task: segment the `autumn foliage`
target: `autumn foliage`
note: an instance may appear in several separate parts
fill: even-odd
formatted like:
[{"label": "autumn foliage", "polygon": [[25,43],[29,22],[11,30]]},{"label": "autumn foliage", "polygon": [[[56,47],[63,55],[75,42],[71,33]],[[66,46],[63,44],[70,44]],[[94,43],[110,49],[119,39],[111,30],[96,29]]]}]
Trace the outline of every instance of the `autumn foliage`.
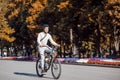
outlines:
[{"label": "autumn foliage", "polygon": [[48,4],[47,0],[34,0],[36,1],[31,0],[27,1],[28,0],[12,0],[11,2],[10,0],[9,8],[12,8],[14,10],[10,11],[8,18],[10,21],[13,17],[17,17],[21,12],[22,11],[26,10],[27,15],[23,15],[25,16],[21,15],[20,16],[26,17],[25,18],[25,22],[27,23],[27,27],[31,30],[36,28],[37,24],[36,25],[36,20],[39,16],[39,15],[45,8],[45,6],[46,8]]},{"label": "autumn foliage", "polygon": [[1,0],[0,3],[0,40],[5,40],[9,42],[12,42],[16,39],[13,37],[11,37],[11,33],[12,34],[16,31],[10,27],[9,26],[9,25],[5,17],[5,13],[7,12],[7,6],[8,2],[5,0]]},{"label": "autumn foliage", "polygon": [[[53,34],[55,40],[62,45],[62,49],[64,45],[67,46],[67,50],[68,49],[70,45],[72,43],[81,49],[96,51],[96,53],[100,53],[100,49],[109,49],[119,47],[119,45],[115,46],[115,44],[120,44],[120,39],[119,35],[120,31],[120,12],[119,14],[120,6],[120,0],[0,0],[0,1],[5,4],[0,4],[1,7],[3,8],[0,13],[0,24],[0,32],[3,36],[0,35],[0,38],[6,40],[10,42],[14,41],[14,43],[22,46],[23,44],[30,45],[35,43],[37,35],[40,31],[41,27],[42,24],[46,23],[50,25],[50,29]],[[69,28],[73,30],[73,40],[74,41],[70,42]],[[12,33],[15,38],[11,37]],[[116,50],[119,51],[119,49]],[[4,18],[6,17],[7,19]]]}]

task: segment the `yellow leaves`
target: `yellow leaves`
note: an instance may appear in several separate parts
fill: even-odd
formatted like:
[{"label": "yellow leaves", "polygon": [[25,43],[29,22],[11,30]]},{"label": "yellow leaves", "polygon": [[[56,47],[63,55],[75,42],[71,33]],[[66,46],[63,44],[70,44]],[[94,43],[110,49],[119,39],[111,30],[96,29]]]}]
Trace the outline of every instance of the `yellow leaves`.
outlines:
[{"label": "yellow leaves", "polygon": [[13,37],[11,37],[5,34],[1,34],[0,32],[0,39],[3,40],[1,39],[8,41],[8,42],[12,42],[16,39]]},{"label": "yellow leaves", "polygon": [[14,16],[10,15],[9,14],[8,19],[10,19]]},{"label": "yellow leaves", "polygon": [[[3,10],[1,11],[0,16],[0,40],[5,40],[11,42],[12,42],[16,39],[13,37],[11,37],[9,36],[15,32],[13,28],[12,30],[8,25],[7,21],[5,17],[5,13],[7,12],[7,3],[3,2],[2,5],[2,7],[0,4],[0,8],[1,6]],[[12,7],[14,6],[16,6],[12,4],[8,5]],[[2,0],[4,1],[6,0]]]},{"label": "yellow leaves", "polygon": [[20,10],[20,8],[16,9],[15,9],[12,14],[13,15],[18,15],[18,14]]},{"label": "yellow leaves", "polygon": [[84,8],[80,8],[80,11],[83,12],[86,10]]},{"label": "yellow leaves", "polygon": [[29,23],[33,22],[32,16],[30,16],[26,18],[26,22],[28,23],[29,21]]},{"label": "yellow leaves", "polygon": [[37,14],[30,16],[26,18],[26,22],[29,23],[33,23],[36,19],[38,16]]},{"label": "yellow leaves", "polygon": [[43,4],[45,5],[48,5],[48,0],[43,0]]},{"label": "yellow leaves", "polygon": [[41,1],[42,5],[47,6],[48,4],[48,0],[41,0],[40,3]]},{"label": "yellow leaves", "polygon": [[108,0],[108,3],[111,4],[120,3],[120,0]]},{"label": "yellow leaves", "polygon": [[36,2],[31,4],[34,10],[35,9],[37,11],[43,11],[45,7],[44,7],[40,1],[36,1]]},{"label": "yellow leaves", "polygon": [[16,5],[17,4],[11,3],[7,5],[9,6],[8,7],[14,8]]},{"label": "yellow leaves", "polygon": [[15,32],[14,29],[12,29],[8,27],[4,27],[2,31],[4,33],[9,34],[7,35],[14,33]]},{"label": "yellow leaves", "polygon": [[21,2],[23,0],[15,0],[15,2]]},{"label": "yellow leaves", "polygon": [[120,6],[114,6],[112,7],[116,10],[120,10]]},{"label": "yellow leaves", "polygon": [[115,19],[111,22],[113,22],[113,24],[120,26],[120,22],[115,20]]},{"label": "yellow leaves", "polygon": [[[3,2],[1,6],[0,4],[0,6],[2,9],[0,12],[0,40],[5,40],[9,42],[12,42],[16,39],[13,37],[11,37],[11,33],[12,35],[15,31],[15,30],[10,28],[8,25],[7,21],[5,17],[5,15],[7,11],[7,6],[8,2],[4,2],[7,0],[2,0]],[[15,7],[15,4],[9,4],[9,7]],[[14,12],[17,13],[17,11]]]},{"label": "yellow leaves", "polygon": [[1,0],[0,5],[0,13],[4,13],[3,14],[7,11],[7,7],[6,9],[7,5],[4,5],[8,3],[6,0]]},{"label": "yellow leaves", "polygon": [[88,18],[90,22],[94,22],[94,20],[90,17],[88,17]]},{"label": "yellow leaves", "polygon": [[36,14],[32,16],[33,20],[37,20],[35,19],[39,16]]},{"label": "yellow leaves", "polygon": [[99,32],[104,33],[104,30],[102,29],[99,30],[101,31]]},{"label": "yellow leaves", "polygon": [[37,11],[35,9],[31,8],[27,11],[31,14],[36,14]]},{"label": "yellow leaves", "polygon": [[2,25],[7,22],[4,21],[6,21],[4,15],[0,15],[0,24]]},{"label": "yellow leaves", "polygon": [[100,46],[102,49],[106,49],[107,47],[108,46],[104,43],[101,43]]},{"label": "yellow leaves", "polygon": [[[28,26],[28,28],[32,29],[36,26],[32,26],[36,24],[36,20],[40,14],[45,8],[46,7],[48,6],[48,0],[12,0],[14,1],[10,1],[9,6],[11,8],[12,8],[10,12],[12,12],[8,15],[8,19],[10,20],[14,17],[18,17],[20,11],[21,13],[25,11],[24,10],[28,11],[24,13],[28,13],[28,15],[20,14],[20,19],[23,18],[27,18],[25,20]],[[17,4],[19,5],[16,5]]]},{"label": "yellow leaves", "polygon": [[111,17],[113,14],[111,10],[108,11],[108,12]]},{"label": "yellow leaves", "polygon": [[26,26],[31,30],[35,29],[37,27],[33,24],[29,25]]},{"label": "yellow leaves", "polygon": [[12,34],[16,31],[15,30],[7,26],[4,26],[0,28],[0,33],[4,33],[10,35],[8,34]]},{"label": "yellow leaves", "polygon": [[11,27],[4,27],[6,26],[0,28],[0,39],[6,40],[10,42],[12,42],[16,39],[13,37],[11,37],[9,36],[15,32],[15,30],[10,28]]},{"label": "yellow leaves", "polygon": [[32,6],[34,9],[38,9],[39,8],[39,4],[42,4],[38,1],[36,1],[36,2],[32,4]]},{"label": "yellow leaves", "polygon": [[89,41],[90,42],[82,41],[82,46],[86,48],[87,49],[92,50],[93,48],[94,43]]},{"label": "yellow leaves", "polygon": [[104,34],[104,39],[105,40],[101,39],[100,47],[106,49],[109,45],[110,47],[110,38],[111,34]]},{"label": "yellow leaves", "polygon": [[16,8],[18,9],[14,9],[13,13],[12,11],[11,13],[8,17],[8,19],[10,19],[15,16],[18,16],[19,11],[20,13],[20,8]]},{"label": "yellow leaves", "polygon": [[[120,9],[120,5],[119,7],[120,1],[120,0],[108,0],[107,6],[108,8],[111,7],[114,9],[110,10],[112,9],[108,10],[109,15],[112,17],[113,17],[112,21],[112,25],[113,24],[117,26],[120,26],[120,20],[119,22],[120,16],[120,11],[119,13]],[[116,3],[117,3],[117,4],[116,5]]]},{"label": "yellow leaves", "polygon": [[120,19],[120,12],[116,11],[114,13],[115,17]]},{"label": "yellow leaves", "polygon": [[120,26],[120,22],[115,19],[120,19],[120,15],[119,11],[115,10],[112,14],[111,16],[114,16],[116,18],[112,20],[112,23],[116,25]]},{"label": "yellow leaves", "polygon": [[95,21],[91,18],[91,14],[87,14],[89,22],[93,22]]},{"label": "yellow leaves", "polygon": [[88,17],[92,16],[90,15],[92,14],[88,14]]},{"label": "yellow leaves", "polygon": [[68,0],[64,2],[62,2],[58,5],[56,6],[59,8],[59,12],[60,11],[65,8],[69,5],[69,0]]},{"label": "yellow leaves", "polygon": [[47,0],[37,0],[33,3],[31,3],[32,8],[30,8],[29,7],[28,12],[31,16],[29,16],[26,18],[26,22],[30,25],[26,26],[31,30],[36,28],[35,22],[39,15],[45,8],[46,6],[47,8],[48,2]]}]

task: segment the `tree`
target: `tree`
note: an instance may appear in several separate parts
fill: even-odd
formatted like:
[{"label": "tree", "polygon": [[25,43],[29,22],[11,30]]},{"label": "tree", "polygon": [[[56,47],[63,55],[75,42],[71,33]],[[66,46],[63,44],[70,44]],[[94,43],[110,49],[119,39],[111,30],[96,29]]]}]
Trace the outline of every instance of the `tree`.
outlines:
[{"label": "tree", "polygon": [[120,12],[119,14],[120,6],[120,0],[108,0],[108,3],[106,4],[106,8],[108,15],[109,13],[110,21],[110,25],[112,28],[112,32],[111,37],[113,37],[114,44],[115,50],[119,53],[118,51],[120,51],[120,19],[119,21],[120,17]]},{"label": "tree", "polygon": [[[119,0],[28,0],[11,0],[9,6],[9,12],[5,15],[7,15],[8,21],[11,27],[15,29],[16,31],[14,35],[17,39],[15,40],[15,44],[22,45],[18,43],[26,44],[33,44],[41,27],[42,24],[47,23],[50,25],[51,32],[50,33],[52,32],[54,37],[59,43],[63,44],[65,43],[69,48],[70,43],[70,39],[69,30],[72,29],[73,31],[73,43],[78,47],[82,48],[86,50],[95,50],[97,55],[98,53],[100,56],[100,49],[102,48],[106,49],[110,49],[114,42],[115,42],[115,44],[119,42]],[[113,40],[116,39],[116,42]],[[117,38],[114,37],[117,36]],[[117,48],[119,47],[118,45]]]},{"label": "tree", "polygon": [[5,40],[9,42],[13,42],[15,39],[16,38],[9,36],[15,32],[14,29],[10,28],[5,17],[5,14],[7,11],[8,10],[6,5],[9,3],[5,0],[1,0],[0,2],[3,4],[0,4],[0,23],[1,21],[0,26],[0,39]]},{"label": "tree", "polygon": [[30,47],[27,49],[31,49],[31,47],[29,46],[33,45],[31,46],[35,48],[36,47],[35,42],[36,44],[36,39],[38,33],[39,33],[41,26],[40,28],[40,24],[37,23],[38,15],[41,14],[41,13],[47,5],[47,0],[11,0],[7,2],[9,2],[8,9],[9,7],[9,11],[6,14],[7,19],[10,26],[10,27],[15,29],[15,31],[14,35],[16,38],[16,39],[13,44],[13,45],[19,47],[17,48],[22,48],[24,44],[26,48],[28,46]]},{"label": "tree", "polygon": [[[11,35],[16,31],[12,28],[10,28],[8,23],[5,17],[5,15],[8,10],[7,5],[8,5],[8,1],[6,0],[0,0],[0,4],[1,2],[0,7],[0,42],[1,46],[0,44],[1,52],[2,53],[2,49],[6,43],[7,40],[7,44],[9,42],[10,43],[14,41],[15,39],[16,38]],[[4,42],[5,42],[5,43],[4,44]],[[1,55],[2,55],[3,54],[1,54]]]},{"label": "tree", "polygon": [[16,41],[14,42],[17,44],[22,45],[18,43],[20,43],[28,45],[33,44],[34,41],[36,37],[38,32],[39,32],[39,26],[40,28],[39,24],[36,23],[38,16],[44,9],[47,5],[47,0],[28,0],[30,1],[26,0],[11,0],[9,3],[9,12],[6,14],[9,16],[7,16],[9,24],[10,24],[10,26],[16,30],[15,37],[17,37]]}]

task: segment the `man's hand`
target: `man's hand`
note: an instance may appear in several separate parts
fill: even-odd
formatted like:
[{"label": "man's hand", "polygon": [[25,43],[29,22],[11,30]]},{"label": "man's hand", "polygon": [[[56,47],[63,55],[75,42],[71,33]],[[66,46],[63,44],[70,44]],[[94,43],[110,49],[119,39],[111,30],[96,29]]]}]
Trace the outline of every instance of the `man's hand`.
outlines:
[{"label": "man's hand", "polygon": [[58,45],[55,46],[60,47],[59,43]]}]

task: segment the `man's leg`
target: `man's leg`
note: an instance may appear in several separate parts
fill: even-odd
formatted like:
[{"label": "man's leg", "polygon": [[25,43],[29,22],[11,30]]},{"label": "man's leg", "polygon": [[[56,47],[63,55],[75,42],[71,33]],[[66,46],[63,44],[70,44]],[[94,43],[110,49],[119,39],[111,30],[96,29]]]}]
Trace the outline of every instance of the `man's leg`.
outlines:
[{"label": "man's leg", "polygon": [[[50,53],[51,55],[53,55],[53,59],[52,60],[54,60],[57,56],[58,55],[57,51],[55,50],[54,51],[52,50],[52,48],[50,47],[45,49],[45,52],[47,52]],[[53,52],[52,51],[53,51]]]},{"label": "man's leg", "polygon": [[41,58],[41,65],[43,71],[44,69],[44,58],[45,60],[44,54],[40,54]]},{"label": "man's leg", "polygon": [[52,53],[52,48],[50,47],[48,48],[46,48],[45,51],[51,54],[53,54],[53,57],[56,58],[58,54],[56,50],[55,49]]},{"label": "man's leg", "polygon": [[56,58],[58,54],[57,51],[54,51],[53,53],[53,57],[55,57]]},{"label": "man's leg", "polygon": [[54,61],[56,57],[57,59],[58,54],[57,51],[54,51],[53,55],[53,59]]},{"label": "man's leg", "polygon": [[45,58],[44,53],[45,49],[43,48],[39,48],[39,52],[41,59],[41,67],[43,71],[44,69],[44,62]]}]

